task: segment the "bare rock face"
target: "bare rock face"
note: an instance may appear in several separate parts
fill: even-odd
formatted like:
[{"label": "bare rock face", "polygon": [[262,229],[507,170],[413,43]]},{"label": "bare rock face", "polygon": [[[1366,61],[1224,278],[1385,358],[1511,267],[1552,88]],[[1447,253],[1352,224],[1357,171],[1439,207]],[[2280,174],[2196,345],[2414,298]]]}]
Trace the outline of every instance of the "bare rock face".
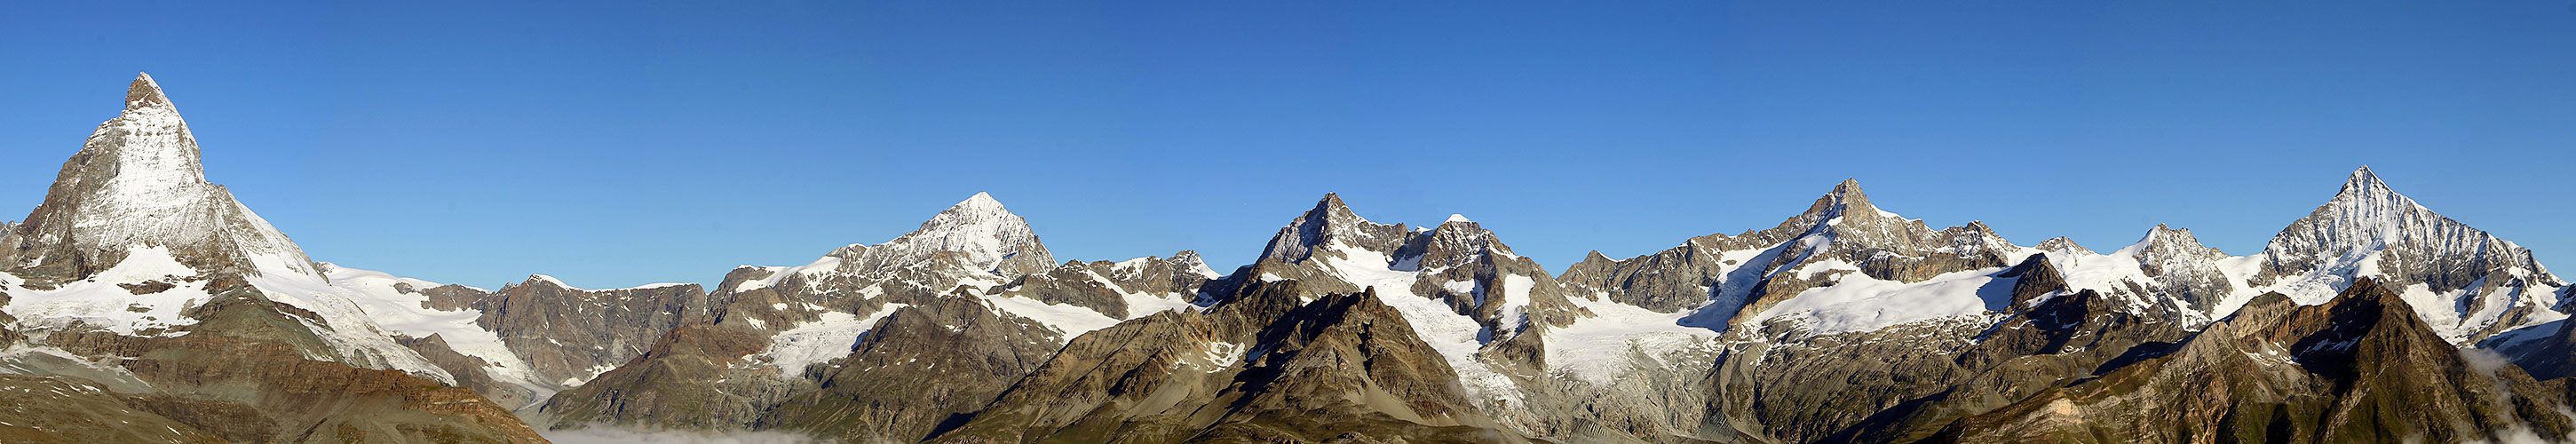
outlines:
[{"label": "bare rock face", "polygon": [[2476,366],[2425,324],[2404,300],[2375,280],[2365,278],[2324,304],[2301,306],[2279,295],[2262,298],[2180,344],[2172,353],[2139,361],[2073,385],[2049,389],[2005,407],[1954,421],[1932,439],[1938,442],[2300,442],[2497,441],[2505,430],[2526,430],[2544,436],[2562,436],[2575,428],[2566,417],[2553,412],[2564,393],[2536,382],[2513,366]]},{"label": "bare rock face", "polygon": [[8,256],[5,270],[40,287],[80,279],[118,264],[133,246],[152,245],[166,248],[182,263],[197,269],[256,275],[271,268],[278,272],[312,273],[318,268],[285,236],[235,200],[228,191],[205,180],[197,144],[172,104],[149,75],[141,75],[130,85],[122,115],[103,124],[63,167],[44,202],[0,239],[0,253]]},{"label": "bare rock face", "polygon": [[1613,301],[1667,313],[1691,309],[1707,303],[1722,282],[1729,266],[1741,265],[1741,259],[1729,264],[1717,248],[1703,242],[1715,239],[1703,237],[1690,239],[1682,245],[1656,253],[1627,260],[1610,260],[1596,251],[1589,254],[1585,260],[1569,267],[1557,280],[1576,292],[1587,295],[1598,293]]},{"label": "bare rock face", "polygon": [[483,313],[476,323],[496,333],[511,350],[530,363],[537,375],[548,381],[564,381],[566,386],[579,384],[638,355],[686,319],[705,318],[709,312],[706,295],[697,285],[687,284],[595,291],[569,287],[547,276],[533,276],[523,283],[509,285],[470,305]]}]

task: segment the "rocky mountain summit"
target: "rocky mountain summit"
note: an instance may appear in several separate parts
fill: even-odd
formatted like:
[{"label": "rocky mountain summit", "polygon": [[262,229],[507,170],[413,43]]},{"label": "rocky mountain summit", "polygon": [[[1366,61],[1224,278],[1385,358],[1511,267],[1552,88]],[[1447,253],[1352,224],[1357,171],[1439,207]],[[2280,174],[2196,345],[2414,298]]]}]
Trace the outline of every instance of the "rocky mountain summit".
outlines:
[{"label": "rocky mountain summit", "polygon": [[197,144],[160,85],[144,74],[130,84],[121,115],[104,123],[65,165],[44,202],[0,239],[10,260],[0,271],[0,293],[7,293],[8,342],[0,352],[0,372],[53,379],[11,379],[62,397],[43,401],[119,419],[111,426],[89,418],[51,414],[0,419],[0,435],[33,441],[67,441],[73,438],[192,442],[543,442],[542,438],[502,407],[457,384],[458,378],[402,344],[365,309],[356,281],[336,281],[284,236],[221,187],[207,183]]},{"label": "rocky mountain summit", "polygon": [[1423,225],[1371,221],[1330,192],[1277,229],[1253,263],[1214,267],[1194,251],[1119,260],[1057,260],[1031,222],[978,192],[883,243],[838,246],[802,265],[734,267],[713,283],[584,290],[541,274],[490,291],[317,262],[205,175],[196,143],[160,86],[146,75],[129,85],[124,111],[94,132],[27,220],[0,226],[0,442],[544,442],[544,433],[589,427],[782,432],[841,442],[1040,443],[1313,443],[2510,442],[2576,440],[2569,376],[2576,376],[2576,326],[2565,321],[2571,289],[2520,246],[2431,211],[2359,168],[2325,204],[2287,226],[2260,252],[2238,257],[2207,246],[2191,230],[2158,224],[2126,246],[2096,251],[2063,237],[2017,246],[1980,221],[1942,228],[1886,210],[1847,180],[1773,227],[1684,239],[1674,247],[1620,260],[1596,251],[1555,274],[1464,214]]},{"label": "rocky mountain summit", "polygon": [[168,249],[172,258],[193,269],[254,275],[264,272],[311,274],[316,267],[287,237],[246,208],[222,187],[206,182],[199,147],[172,102],[149,75],[139,75],[129,86],[121,115],[102,124],[62,168],[45,201],[0,239],[0,254],[6,254],[8,272],[40,288],[88,277],[120,264],[137,244]]}]

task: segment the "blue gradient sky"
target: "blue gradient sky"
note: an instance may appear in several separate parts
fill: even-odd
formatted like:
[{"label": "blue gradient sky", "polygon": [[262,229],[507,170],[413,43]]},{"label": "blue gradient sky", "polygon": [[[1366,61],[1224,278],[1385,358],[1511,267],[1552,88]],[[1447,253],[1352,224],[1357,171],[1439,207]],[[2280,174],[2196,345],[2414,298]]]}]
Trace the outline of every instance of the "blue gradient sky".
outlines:
[{"label": "blue gradient sky", "polygon": [[1223,269],[1251,259],[1271,234],[1326,192],[1339,192],[1366,218],[1423,224],[1462,212],[1556,271],[1594,248],[1620,258],[1668,248],[1691,236],[1773,226],[1844,178],[1859,178],[1880,207],[1942,227],[1980,219],[2025,246],[2061,234],[2102,250],[2131,243],[2156,222],[2187,228],[2230,254],[2256,253],[2274,232],[2329,198],[2351,168],[2367,163],[2395,187],[2442,213],[2539,250],[2543,260],[2576,257],[2576,178],[2576,8],[2566,0],[2461,2],[2288,2],[2096,5],[2073,2],[1688,2],[1608,8],[1564,2],[1482,5],[1292,2],[1112,3],[802,2],[726,7],[529,2],[434,6],[384,2],[257,6],[158,3],[10,2],[0,7],[0,212],[35,206],[61,164],[99,122],[115,116],[126,80],[148,70],[167,88],[203,143],[209,175],[298,241],[316,259],[432,280],[492,287],[543,272],[585,287],[715,281],[736,264],[799,265],[843,244],[883,242],[976,191],[989,191],[1030,221],[1060,259],[1120,259],[1196,248]]}]

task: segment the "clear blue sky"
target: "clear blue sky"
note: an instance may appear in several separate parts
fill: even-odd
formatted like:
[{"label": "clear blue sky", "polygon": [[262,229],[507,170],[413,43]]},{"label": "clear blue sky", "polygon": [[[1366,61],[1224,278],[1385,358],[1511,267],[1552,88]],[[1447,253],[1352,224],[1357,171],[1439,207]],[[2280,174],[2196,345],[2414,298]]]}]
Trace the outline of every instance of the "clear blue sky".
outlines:
[{"label": "clear blue sky", "polygon": [[2173,224],[2232,254],[2253,254],[2279,229],[2329,198],[2352,168],[2369,163],[2396,188],[2443,213],[2540,251],[2543,260],[2576,257],[2576,8],[2568,0],[2460,2],[2137,2],[1684,2],[1658,5],[1258,2],[1113,3],[801,2],[718,7],[529,1],[466,5],[372,2],[261,6],[160,3],[8,2],[0,10],[0,210],[20,218],[96,124],[116,114],[124,85],[138,70],[158,77],[199,135],[211,176],[322,260],[444,282],[494,286],[544,272],[585,287],[715,281],[736,264],[799,265],[843,244],[884,242],[975,191],[989,191],[1031,222],[1060,259],[1120,259],[1196,248],[1223,269],[1251,259],[1271,234],[1326,192],[1340,192],[1366,218],[1429,224],[1462,212],[1556,271],[1593,249],[1621,258],[1668,248],[1691,236],[1772,226],[1845,178],[1859,178],[1881,207],[1943,227],[1980,219],[2025,246],[2061,234],[2102,250],[2131,243],[2156,222]]}]

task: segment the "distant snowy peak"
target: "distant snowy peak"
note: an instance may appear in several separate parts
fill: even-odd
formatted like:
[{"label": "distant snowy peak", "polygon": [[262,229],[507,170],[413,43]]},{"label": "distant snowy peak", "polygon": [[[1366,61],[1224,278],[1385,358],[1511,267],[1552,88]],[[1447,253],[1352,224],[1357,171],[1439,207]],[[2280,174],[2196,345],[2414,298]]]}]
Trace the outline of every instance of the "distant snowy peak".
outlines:
[{"label": "distant snowy peak", "polygon": [[2040,242],[2034,248],[2051,253],[2057,253],[2063,255],[2088,254],[2095,254],[2095,252],[2078,244],[2070,238],[2061,236]]},{"label": "distant snowy peak", "polygon": [[834,253],[843,259],[840,265],[843,271],[864,274],[887,270],[925,261],[942,252],[958,253],[973,267],[1005,276],[1014,276],[1046,271],[1056,265],[1052,256],[1023,218],[1010,212],[999,202],[986,193],[977,194],[939,213],[919,226],[917,230],[884,243],[871,246],[853,246]]},{"label": "distant snowy peak", "polygon": [[2159,260],[2186,260],[2209,261],[2227,257],[2222,251],[2208,247],[2196,239],[2192,232],[2186,229],[2173,228],[2164,224],[2159,224],[2154,227],[2138,242],[2120,250],[2121,253],[2138,257],[2142,259],[2155,258]]},{"label": "distant snowy peak", "polygon": [[76,280],[115,265],[133,247],[147,245],[165,247],[182,263],[202,271],[230,271],[248,274],[285,273],[319,276],[318,269],[293,242],[234,199],[226,189],[206,182],[198,145],[168,97],[147,74],[131,82],[121,115],[102,124],[64,165],[44,201],[2,241],[11,256],[8,269],[36,283]]},{"label": "distant snowy peak", "polygon": [[2278,233],[2256,260],[2258,268],[2247,281],[2249,285],[2280,292],[2304,303],[2319,303],[2360,277],[2374,277],[2425,310],[2427,322],[2453,341],[2477,340],[2504,330],[2563,317],[2547,310],[2558,305],[2557,294],[2565,284],[2541,266],[2527,249],[2441,215],[2392,190],[2365,166],[2353,172],[2334,198]]},{"label": "distant snowy peak", "polygon": [[2140,272],[2149,282],[2142,283],[2157,293],[2177,301],[2173,305],[2190,313],[2202,314],[2209,319],[2220,317],[2211,311],[2236,290],[2230,278],[2218,268],[2219,261],[2230,257],[2219,250],[2204,245],[2188,230],[2172,228],[2159,223],[2139,242],[2119,251],[2137,262]]},{"label": "distant snowy peak", "polygon": [[[2537,264],[2527,249],[2441,215],[2392,190],[2365,166],[2353,172],[2336,197],[2283,230],[2266,246],[2262,281],[2317,271],[2350,272],[2367,260],[2386,276],[2385,282],[2400,286],[2424,282],[2435,292],[2452,291],[2469,287],[2490,272],[2507,272],[2530,280],[2532,284],[2556,287],[2564,284]],[[2460,270],[2474,270],[2482,273],[2454,273]]]},{"label": "distant snowy peak", "polygon": [[1384,254],[1391,254],[1403,245],[1409,235],[1403,224],[1388,225],[1371,222],[1354,214],[1336,194],[1328,193],[1311,209],[1282,229],[1265,248],[1260,260],[1293,263],[1306,260],[1320,249],[1336,244]]}]

